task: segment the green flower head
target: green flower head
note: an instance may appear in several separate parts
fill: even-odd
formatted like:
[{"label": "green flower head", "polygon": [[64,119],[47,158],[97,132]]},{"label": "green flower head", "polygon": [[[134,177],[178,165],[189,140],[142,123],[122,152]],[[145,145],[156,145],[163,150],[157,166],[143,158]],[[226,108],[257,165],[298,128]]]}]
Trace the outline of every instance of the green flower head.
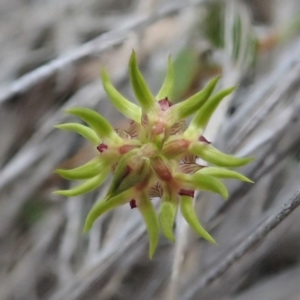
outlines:
[{"label": "green flower head", "polygon": [[[183,216],[196,233],[208,241],[215,243],[214,239],[208,233],[200,224],[193,208],[193,199],[195,190],[203,190],[220,194],[225,200],[228,196],[228,191],[220,179],[235,179],[251,182],[248,178],[228,168],[243,166],[251,161],[251,158],[239,158],[220,152],[215,148],[204,138],[203,133],[211,116],[223,98],[233,92],[234,88],[226,89],[213,93],[220,78],[213,79],[199,92],[180,103],[173,105],[170,98],[174,84],[174,73],[171,58],[169,58],[167,74],[159,93],[155,97],[148,87],[138,67],[136,55],[133,51],[129,64],[129,71],[132,88],[140,106],[134,104],[122,96],[113,86],[107,73],[103,68],[101,76],[104,88],[113,105],[130,121],[126,130],[114,129],[104,117],[91,109],[78,107],[70,109],[66,112],[81,119],[89,126],[73,123],[57,125],[57,128],[74,131],[86,138],[96,147],[99,152],[98,156],[82,166],[69,170],[57,169],[56,173],[69,180],[85,180],[83,183],[70,190],[55,191],[56,195],[75,196],[89,192],[97,188],[105,181],[109,174],[113,172],[113,178],[109,189],[105,198],[95,203],[88,215],[84,227],[86,233],[101,215],[119,206],[129,203],[132,208],[137,208],[141,214],[147,228],[150,246],[149,254],[152,258],[158,243],[160,229],[168,240],[174,241],[173,227],[178,206]],[[161,198],[160,211],[158,215],[151,201],[155,197]],[[197,164],[198,157],[215,166],[207,167]],[[193,115],[191,122],[188,126],[185,119]]]}]

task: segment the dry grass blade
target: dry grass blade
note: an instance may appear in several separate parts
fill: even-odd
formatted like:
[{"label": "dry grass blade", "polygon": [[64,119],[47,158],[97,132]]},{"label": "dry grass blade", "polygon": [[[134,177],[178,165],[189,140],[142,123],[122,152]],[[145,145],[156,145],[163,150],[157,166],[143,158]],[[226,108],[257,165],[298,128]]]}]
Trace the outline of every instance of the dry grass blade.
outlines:
[{"label": "dry grass blade", "polygon": [[82,59],[91,57],[98,55],[114,46],[118,45],[125,41],[130,32],[134,30],[140,30],[164,18],[177,13],[191,5],[207,4],[213,1],[206,0],[197,0],[193,1],[189,1],[185,3],[178,2],[160,10],[157,13],[150,16],[142,17],[139,16],[133,19],[128,26],[122,24],[119,28],[103,34],[60,57],[43,66],[40,67],[16,80],[5,90],[0,92],[0,104],[11,99],[15,96],[19,95],[25,92],[36,84],[54,75],[59,71],[73,64]]},{"label": "dry grass blade", "polygon": [[300,192],[298,191],[279,209],[275,212],[267,219],[230,253],[218,264],[213,268],[205,275],[193,286],[189,287],[188,291],[181,299],[187,300],[190,299],[195,299],[197,292],[213,283],[217,279],[223,275],[233,264],[237,262],[249,251],[256,245],[260,242],[278,225],[296,209],[300,204]]}]

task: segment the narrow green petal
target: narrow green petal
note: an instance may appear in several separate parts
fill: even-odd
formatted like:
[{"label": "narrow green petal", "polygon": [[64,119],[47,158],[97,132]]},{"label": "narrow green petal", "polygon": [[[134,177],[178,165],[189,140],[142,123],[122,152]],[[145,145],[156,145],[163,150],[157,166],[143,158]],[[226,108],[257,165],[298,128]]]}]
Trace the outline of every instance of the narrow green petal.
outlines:
[{"label": "narrow green petal", "polygon": [[114,129],[106,119],[101,115],[95,111],[91,109],[79,107],[75,107],[68,109],[66,112],[70,114],[74,115],[80,118],[86,122],[97,134],[100,138],[107,138],[111,139],[115,142],[121,142],[122,140],[117,134]]},{"label": "narrow green petal", "polygon": [[203,132],[209,121],[212,115],[220,103],[225,97],[233,92],[236,88],[237,87],[234,87],[226,89],[220,91],[208,99],[207,101],[200,109],[196,114],[192,120],[188,128],[185,133],[186,137],[196,132],[201,131]]},{"label": "narrow green petal", "polygon": [[213,243],[216,244],[215,240],[214,240],[208,232],[203,228],[198,219],[193,206],[193,198],[188,196],[181,196],[180,203],[180,207],[182,214],[186,221],[193,229],[198,235],[202,237],[208,241]]},{"label": "narrow green petal", "polygon": [[175,220],[178,205],[178,201],[177,197],[172,197],[169,193],[165,192],[164,192],[160,209],[159,219],[160,227],[163,233],[166,238],[173,242],[175,241],[175,237],[173,233],[174,222]]},{"label": "narrow green petal", "polygon": [[100,138],[97,135],[92,129],[88,127],[81,124],[75,123],[64,123],[66,124],[61,124],[54,126],[54,127],[59,129],[73,131],[79,134],[88,140],[93,144],[95,145],[99,145],[101,142]]},{"label": "narrow green petal", "polygon": [[103,171],[103,167],[107,165],[108,162],[103,160],[102,157],[96,157],[85,164],[79,167],[72,169],[67,170],[63,169],[58,169],[53,172],[58,174],[62,177],[66,179],[73,180],[81,180],[90,178],[94,177]]},{"label": "narrow green petal", "polygon": [[198,189],[213,192],[221,195],[224,199],[228,199],[228,191],[226,187],[221,181],[214,177],[213,176],[196,173],[193,174],[183,175],[184,180],[185,180],[188,185],[190,184],[194,189]]},{"label": "narrow green petal", "polygon": [[157,247],[159,239],[159,224],[157,214],[154,207],[147,194],[146,193],[141,195],[137,202],[137,207],[139,210],[143,218],[147,228],[149,239],[149,256],[151,260],[153,256]]},{"label": "narrow green petal", "polygon": [[171,108],[170,113],[174,114],[175,121],[177,122],[178,121],[186,118],[198,111],[206,102],[209,98],[214,90],[216,86],[219,81],[220,77],[217,77],[208,82],[208,83],[203,89],[186,100],[182,102],[177,104]]},{"label": "narrow green petal", "polygon": [[143,110],[147,111],[146,112],[150,110],[154,107],[155,103],[155,99],[147,85],[147,84],[140,71],[138,67],[136,55],[134,51],[133,50],[130,60],[129,64],[130,78],[131,84],[136,97],[140,104]]},{"label": "narrow green petal", "polygon": [[252,159],[254,158],[241,158],[226,154],[218,150],[211,145],[198,143],[191,146],[190,151],[191,153],[198,156],[202,159],[214,165],[221,167],[239,167],[247,164],[254,160]]},{"label": "narrow green petal", "polygon": [[205,167],[195,173],[209,175],[219,178],[228,179],[235,179],[251,183],[253,183],[254,182],[245,176],[235,171],[230,170],[216,167]]},{"label": "narrow green petal", "polygon": [[105,69],[102,69],[101,75],[102,79],[103,86],[105,90],[111,101],[115,107],[117,109],[125,116],[130,119],[131,119],[140,124],[141,122],[141,108],[128,100],[116,90],[114,86],[113,86],[108,74]]},{"label": "narrow green petal", "polygon": [[98,187],[104,182],[107,177],[109,173],[109,168],[103,170],[102,173],[94,177],[87,180],[83,183],[70,190],[65,190],[55,191],[54,194],[62,195],[68,197],[78,196],[79,195],[90,192]]},{"label": "narrow green petal", "polygon": [[130,192],[128,191],[123,193],[108,200],[105,198],[101,200],[96,202],[94,206],[93,206],[86,219],[83,231],[88,232],[91,228],[94,223],[100,216],[109,211],[128,202],[130,198]]},{"label": "narrow green petal", "polygon": [[160,99],[170,98],[173,92],[174,83],[175,77],[172,60],[171,57],[169,57],[168,62],[168,68],[166,76],[162,86],[156,97],[156,100],[162,100]]}]

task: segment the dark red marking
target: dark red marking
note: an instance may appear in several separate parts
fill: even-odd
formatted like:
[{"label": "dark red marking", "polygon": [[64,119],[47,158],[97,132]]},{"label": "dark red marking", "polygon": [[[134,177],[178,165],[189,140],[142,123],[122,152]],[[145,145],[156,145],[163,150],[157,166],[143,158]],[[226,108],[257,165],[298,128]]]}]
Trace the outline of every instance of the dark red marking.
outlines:
[{"label": "dark red marking", "polygon": [[181,189],[178,194],[182,196],[187,196],[194,197],[194,190],[189,190]]},{"label": "dark red marking", "polygon": [[105,151],[106,149],[107,151],[108,146],[106,144],[102,143],[98,146],[97,145],[97,150],[101,153]]},{"label": "dark red marking", "polygon": [[162,111],[165,111],[169,109],[172,105],[172,103],[168,100],[167,96],[166,98],[158,101],[159,104]]},{"label": "dark red marking", "polygon": [[209,144],[210,144],[212,143],[208,141],[205,137],[201,135],[199,138],[199,141],[202,142]]},{"label": "dark red marking", "polygon": [[132,210],[133,209],[137,207],[136,202],[136,200],[132,199],[131,199],[129,203]]}]

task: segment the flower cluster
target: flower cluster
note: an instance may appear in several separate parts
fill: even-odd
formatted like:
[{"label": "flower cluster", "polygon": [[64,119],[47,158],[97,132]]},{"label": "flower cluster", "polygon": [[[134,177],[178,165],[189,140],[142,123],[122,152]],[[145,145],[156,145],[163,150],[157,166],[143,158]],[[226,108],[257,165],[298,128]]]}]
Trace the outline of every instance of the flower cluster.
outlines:
[{"label": "flower cluster", "polygon": [[[137,208],[141,214],[147,228],[150,246],[149,254],[152,258],[158,243],[160,229],[168,240],[174,241],[173,227],[178,206],[187,223],[203,238],[214,243],[214,240],[199,222],[193,207],[193,199],[195,190],[204,190],[220,194],[224,198],[228,198],[228,191],[220,179],[236,179],[251,182],[247,177],[227,168],[238,167],[250,162],[252,158],[239,158],[220,152],[209,143],[203,136],[204,129],[213,113],[223,98],[233,92],[234,88],[226,89],[213,93],[219,78],[213,79],[199,92],[180,103],[173,105],[169,98],[174,84],[174,73],[171,59],[169,58],[167,75],[161,88],[156,97],[150,91],[138,67],[136,56],[134,51],[130,57],[129,69],[131,85],[140,107],[126,99],[114,88],[106,71],[102,69],[102,80],[104,88],[113,105],[130,121],[126,130],[114,129],[104,117],[91,109],[78,107],[71,108],[66,112],[83,120],[88,126],[75,123],[62,124],[55,126],[61,129],[75,131],[90,141],[99,152],[98,156],[80,167],[69,170],[57,169],[56,173],[69,180],[85,180],[83,183],[70,190],[57,191],[56,194],[67,196],[74,196],[89,192],[100,186],[112,171],[113,178],[109,189],[105,198],[95,203],[88,215],[85,223],[84,232],[88,231],[96,220],[103,214],[128,202],[132,208]],[[160,211],[158,215],[151,201],[155,197],[161,198]],[[198,157],[215,166],[208,167],[203,166],[197,163]],[[191,122],[188,126],[185,119],[193,114]]]}]

